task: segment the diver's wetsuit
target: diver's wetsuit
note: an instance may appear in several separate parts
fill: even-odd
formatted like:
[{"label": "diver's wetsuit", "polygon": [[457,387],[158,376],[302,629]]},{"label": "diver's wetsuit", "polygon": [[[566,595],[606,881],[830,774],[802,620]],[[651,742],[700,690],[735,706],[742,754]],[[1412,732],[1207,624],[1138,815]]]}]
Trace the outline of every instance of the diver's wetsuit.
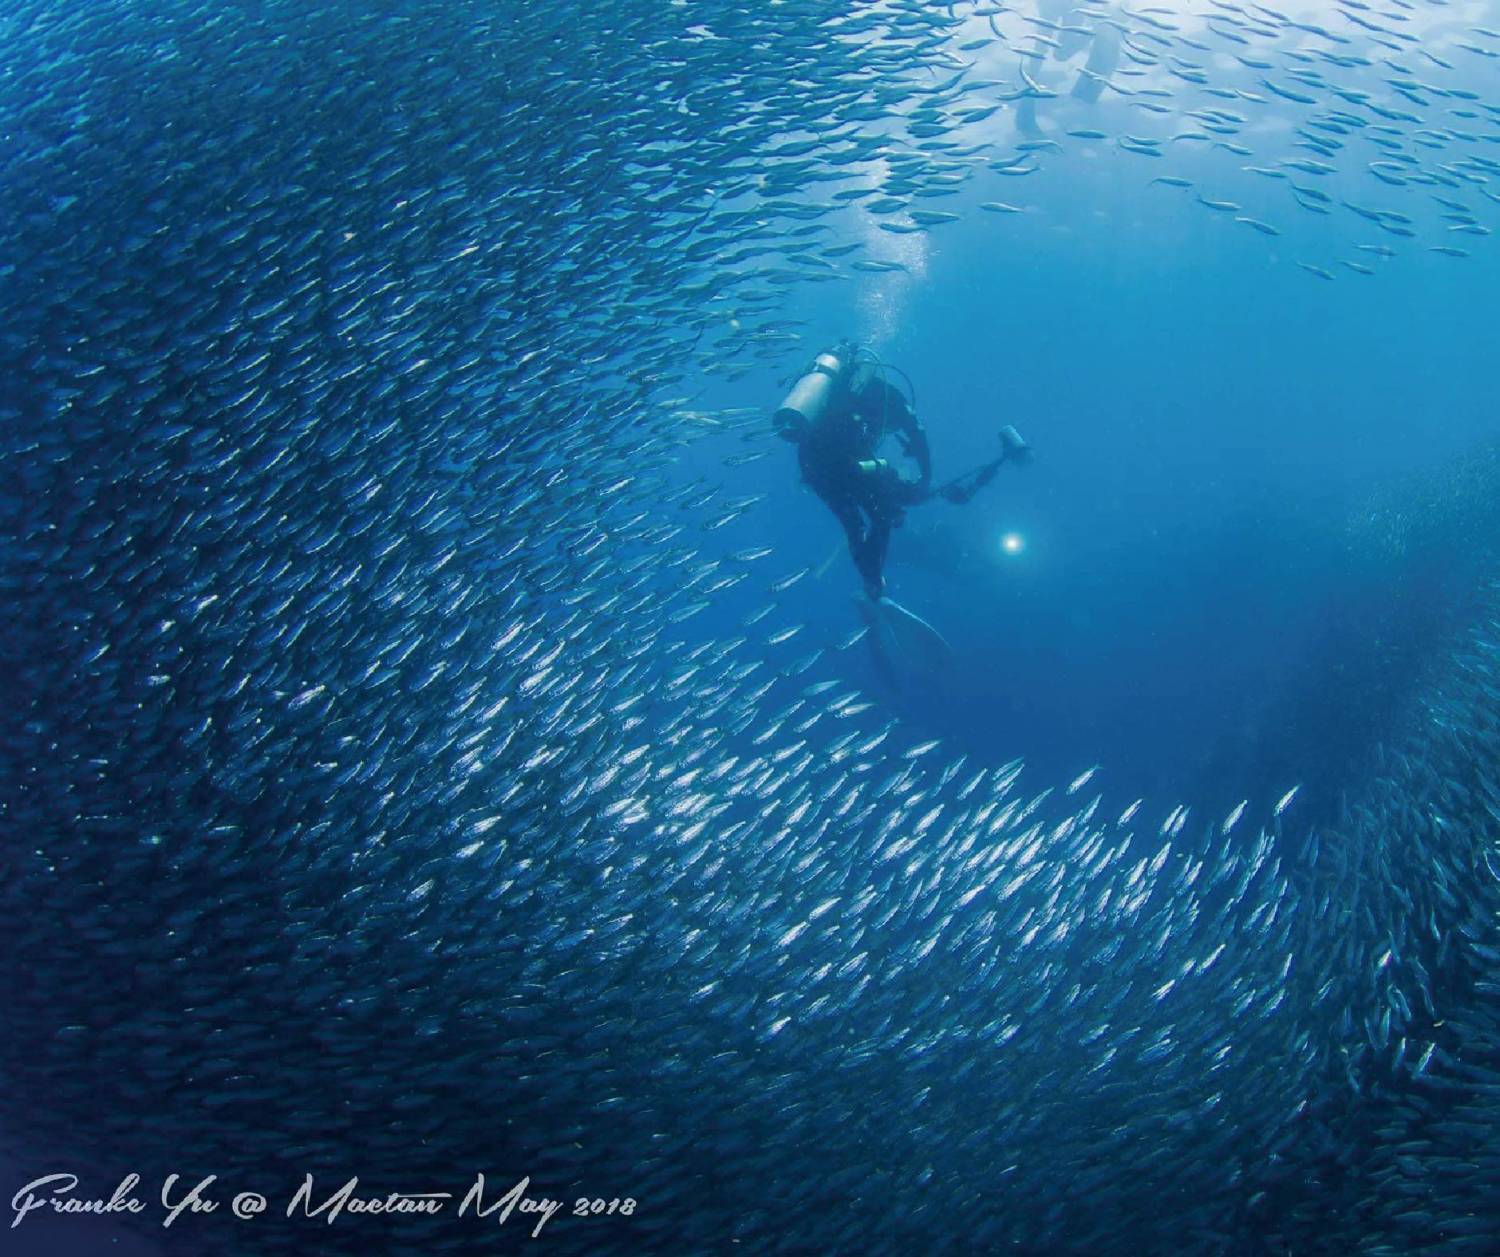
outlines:
[{"label": "diver's wetsuit", "polygon": [[[875,364],[858,362],[827,413],[800,436],[798,454],[801,477],[832,510],[846,532],[852,556],[872,600],[883,593],[883,569],[892,527],[901,522],[905,509],[932,497],[930,453],[926,435],[901,392],[888,382]],[[906,480],[890,463],[877,457],[878,448],[886,435],[896,436],[905,455],[915,460],[919,470],[918,480]]]}]

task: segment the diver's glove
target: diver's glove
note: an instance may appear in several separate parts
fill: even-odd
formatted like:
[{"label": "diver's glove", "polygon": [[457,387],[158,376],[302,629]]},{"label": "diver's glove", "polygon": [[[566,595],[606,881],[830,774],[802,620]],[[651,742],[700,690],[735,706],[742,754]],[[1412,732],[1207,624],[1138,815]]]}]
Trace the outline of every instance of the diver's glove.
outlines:
[{"label": "diver's glove", "polygon": [[904,509],[930,500],[934,493],[929,477],[925,476],[918,480],[909,480],[887,459],[867,459],[856,463],[858,471],[874,489],[878,507],[894,525],[899,526],[904,521]]}]

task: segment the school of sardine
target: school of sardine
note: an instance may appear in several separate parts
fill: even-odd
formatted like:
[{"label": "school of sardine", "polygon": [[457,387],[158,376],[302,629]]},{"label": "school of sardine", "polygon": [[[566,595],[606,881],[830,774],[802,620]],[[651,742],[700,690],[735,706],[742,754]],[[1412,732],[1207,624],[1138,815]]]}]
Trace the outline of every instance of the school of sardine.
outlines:
[{"label": "school of sardine", "polygon": [[[809,347],[782,311],[795,284],[884,284],[903,266],[873,235],[1006,228],[1046,210],[1048,180],[1085,155],[1139,170],[1140,195],[1195,197],[1218,224],[1328,280],[1373,275],[1405,253],[1477,253],[1500,213],[1500,37],[1480,4],[1340,0],[1308,13],[1224,0],[1148,5],[566,3],[15,0],[0,17],[0,413],[5,702],[0,704],[4,1132],[36,1160],[160,1176],[199,1168],[263,1193],[356,1175],[370,1195],[528,1178],[537,1195],[634,1200],[630,1215],[555,1219],[543,1239],[573,1252],[1494,1253],[1500,1240],[1500,584],[1486,588],[1336,824],[1299,824],[1296,789],[1219,814],[1138,799],[1103,766],[1051,785],[914,736],[847,677],[840,641],[798,617],[805,571],[765,546],[736,467],[771,448],[758,396],[731,412],[695,409],[694,379],[798,365]],[[496,1234],[444,1218],[346,1216],[330,1227],[268,1215],[251,1224],[200,1218],[154,1239],[191,1252],[480,1251]],[[682,484],[674,458],[696,441],[724,442],[724,476]],[[732,637],[697,627],[720,606],[745,608]]]}]

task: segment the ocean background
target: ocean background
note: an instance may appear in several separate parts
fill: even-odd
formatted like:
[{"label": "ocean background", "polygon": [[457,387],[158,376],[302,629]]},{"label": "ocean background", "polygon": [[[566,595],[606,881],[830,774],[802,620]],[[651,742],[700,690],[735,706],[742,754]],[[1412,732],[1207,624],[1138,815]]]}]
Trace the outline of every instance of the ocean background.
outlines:
[{"label": "ocean background", "polygon": [[[1480,2],[1111,5],[627,4],[136,4],[19,5],[0,17],[0,402],[7,707],[0,729],[8,1027],[0,1036],[4,1193],[68,1166],[106,1195],[124,1173],[220,1174],[283,1201],[305,1171],[387,1192],[530,1174],[538,1191],[639,1197],[638,1216],[551,1224],[565,1252],[1496,1252],[1496,950],[1494,656],[1500,165],[1500,5]],[[990,459],[1012,423],[1035,449],[967,504],[915,507],[892,542],[887,587],[952,642],[950,666],[884,676],[871,658],[843,537],[768,419],[814,352],[849,336],[910,376],[940,482]],[[0,1252],[471,1251],[491,1234],[461,1223],[188,1220],[168,1233],[37,1216],[0,1235]]]},{"label": "ocean background", "polygon": [[[955,684],[894,702],[904,717],[991,760],[1021,755],[1046,780],[1063,780],[1098,763],[1116,792],[1150,793],[1163,813],[1185,798],[1227,811],[1246,796],[1274,797],[1302,781],[1325,808],[1387,718],[1428,653],[1442,648],[1443,605],[1473,581],[1465,539],[1445,526],[1443,484],[1496,434],[1493,403],[1475,390],[1475,365],[1493,356],[1492,335],[1473,304],[1494,290],[1493,260],[1413,256],[1331,286],[1294,266],[1330,243],[1296,217],[1271,244],[1169,188],[1147,186],[1157,167],[1092,144],[1021,183],[1025,214],[993,218],[957,197],[939,203],[970,215],[923,238],[919,278],[864,276],[854,300],[830,283],[797,311],[812,338],[851,334],[913,377],[940,481],[994,457],[999,425],[1013,422],[1038,451],[1033,466],[1009,468],[965,510],[940,502],[914,511],[892,542],[891,592],[932,619],[958,648]],[[792,455],[778,448],[750,474],[726,475],[706,456],[687,464],[698,474],[777,502],[769,527],[781,553],[818,568],[843,535],[809,491],[787,492]],[[852,624],[853,566],[841,556],[802,597],[808,616]],[[1174,154],[1173,171],[1211,190],[1235,161],[1192,151]],[[723,392],[727,405],[778,394],[783,374],[768,370]],[[1009,180],[979,177],[973,200],[1009,191]],[[1345,228],[1347,252],[1380,234]],[[1130,122],[1095,108],[1087,116],[1105,128]],[[1024,539],[1021,554],[1002,551],[1007,532]]]},{"label": "ocean background", "polygon": [[[850,334],[913,377],[942,480],[992,458],[999,424],[1015,423],[1039,453],[1034,467],[1006,473],[966,511],[939,503],[915,513],[893,542],[892,588],[950,632],[962,653],[961,682],[925,720],[993,756],[1022,755],[1055,779],[1099,763],[1145,789],[1221,801],[1296,784],[1299,764],[1315,791],[1337,788],[1322,756],[1379,733],[1389,695],[1405,689],[1443,614],[1434,605],[1466,563],[1465,541],[1445,531],[1443,482],[1496,435],[1493,401],[1475,389],[1476,366],[1493,358],[1493,337],[1477,306],[1496,290],[1492,249],[1462,260],[1411,248],[1367,276],[1346,270],[1330,285],[1295,264],[1359,254],[1387,239],[1352,214],[1336,225],[1301,210],[1283,186],[1243,171],[1250,159],[1185,141],[1170,149],[1170,167],[1066,135],[1067,125],[1128,132],[1138,116],[1122,102],[1066,103],[1063,119],[1040,131],[1068,149],[1038,154],[1039,173],[1017,180],[979,174],[962,194],[929,203],[965,217],[917,238],[865,233],[875,257],[909,258],[913,273],[818,286],[794,311],[808,345]],[[1164,170],[1280,224],[1283,235],[1269,240],[1202,206],[1194,192],[1150,183]],[[809,538],[799,553],[816,565],[842,534],[805,490],[784,536]],[[1262,152],[1291,143],[1294,120],[1267,104],[1250,127]],[[791,460],[778,454],[755,475],[726,481],[774,494]],[[851,584],[848,564],[829,569],[833,609]],[[987,216],[977,205],[1002,196],[1025,212]],[[1026,541],[1015,557],[999,549],[1007,531]],[[1348,196],[1376,181],[1349,171]],[[738,380],[725,404],[752,402]],[[977,128],[987,136],[1006,127],[998,117]],[[767,370],[759,395],[780,395]]]}]

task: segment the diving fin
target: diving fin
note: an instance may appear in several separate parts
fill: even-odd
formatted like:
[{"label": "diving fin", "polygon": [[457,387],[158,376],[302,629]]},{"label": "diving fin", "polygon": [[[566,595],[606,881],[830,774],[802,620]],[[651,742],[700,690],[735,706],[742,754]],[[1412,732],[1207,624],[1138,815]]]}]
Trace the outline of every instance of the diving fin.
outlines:
[{"label": "diving fin", "polygon": [[876,600],[860,599],[860,609],[869,625],[871,646],[877,657],[877,666],[884,675],[902,674],[910,678],[915,674],[930,677],[941,674],[950,666],[954,653],[952,647],[937,629],[923,618],[888,596],[883,596]]},{"label": "diving fin", "polygon": [[896,662],[899,652],[883,617],[877,613],[875,603],[866,597],[856,597],[855,602],[866,625],[866,640],[868,644],[872,663],[881,681],[893,691],[901,691],[902,685]]},{"label": "diving fin", "polygon": [[933,669],[945,667],[950,663],[954,653],[952,647],[937,629],[926,620],[887,596],[882,596],[878,603],[891,634],[901,649],[927,667]]}]

